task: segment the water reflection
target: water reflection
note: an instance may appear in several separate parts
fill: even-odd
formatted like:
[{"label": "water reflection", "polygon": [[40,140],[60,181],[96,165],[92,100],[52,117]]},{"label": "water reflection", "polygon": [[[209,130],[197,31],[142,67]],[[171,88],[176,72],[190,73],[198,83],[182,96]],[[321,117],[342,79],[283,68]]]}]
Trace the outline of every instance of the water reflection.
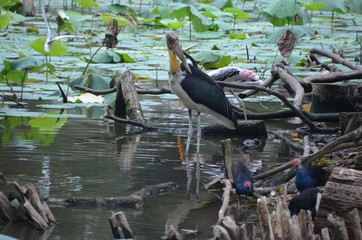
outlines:
[{"label": "water reflection", "polygon": [[[203,185],[222,173],[221,148],[218,139],[213,137],[197,138],[195,143],[190,140],[189,154],[185,153],[187,141],[186,137],[154,132],[143,132],[139,129],[123,125],[96,119],[67,119],[58,131],[38,131],[41,139],[50,139],[48,135],[52,135],[52,141],[37,142],[29,136],[36,131],[29,123],[29,119],[10,117],[5,117],[0,124],[11,122],[13,125],[0,129],[2,142],[0,146],[0,158],[1,170],[6,172],[9,178],[23,184],[32,183],[36,185],[42,197],[62,198],[71,197],[117,197],[126,196],[146,185],[157,184],[164,182],[173,181],[180,187],[177,191],[158,196],[147,198],[145,208],[141,210],[125,209],[75,209],[50,206],[58,222],[48,239],[112,239],[107,220],[111,210],[116,211],[122,210],[126,214],[132,229],[138,239],[159,239],[163,234],[165,224],[172,224],[181,228],[195,229],[198,224],[198,229],[203,238],[210,237],[210,228],[217,220],[217,213],[221,202],[217,196],[204,190]],[[258,169],[274,163],[268,159],[276,159],[271,154],[277,154],[277,143],[263,143],[249,154],[251,165]],[[235,162],[239,159],[239,149],[243,144],[243,139],[232,139],[235,149]],[[182,119],[185,112],[181,109],[173,112],[176,122],[187,124]],[[22,239],[40,239],[39,235],[29,234],[29,238]],[[159,123],[162,127],[175,124],[164,121]],[[10,235],[21,238],[22,236],[14,232]],[[24,143],[24,139],[31,142]],[[4,223],[0,227],[5,228]]]}]

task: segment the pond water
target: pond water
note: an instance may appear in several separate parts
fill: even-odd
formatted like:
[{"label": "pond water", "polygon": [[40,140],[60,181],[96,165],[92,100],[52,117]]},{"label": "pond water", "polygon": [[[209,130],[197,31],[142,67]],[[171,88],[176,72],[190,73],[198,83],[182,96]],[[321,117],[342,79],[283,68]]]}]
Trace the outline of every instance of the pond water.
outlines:
[{"label": "pond water", "polygon": [[[126,208],[72,208],[50,205],[57,222],[51,231],[44,233],[37,231],[30,225],[0,221],[0,233],[26,240],[45,239],[113,239],[108,220],[112,212],[124,211],[136,239],[160,239],[164,232],[165,224],[173,224],[181,229],[198,229],[198,235],[190,235],[187,239],[209,239],[212,235],[211,226],[216,223],[221,202],[215,193],[204,190],[204,185],[224,172],[219,137],[202,137],[200,149],[200,164],[195,163],[196,143],[194,138],[190,150],[191,167],[187,168],[179,149],[185,148],[186,137],[156,132],[145,132],[140,129],[104,120],[104,104],[72,103],[62,104],[54,82],[59,82],[69,96],[79,95],[79,91],[71,91],[67,86],[69,80],[80,78],[91,54],[97,50],[104,37],[106,24],[95,16],[94,21],[83,21],[78,34],[96,33],[90,38],[65,41],[70,51],[68,56],[54,56],[49,59],[56,69],[55,73],[47,78],[44,72],[30,72],[23,89],[18,85],[12,88],[18,93],[24,89],[23,97],[26,108],[14,108],[9,101],[0,106],[0,170],[6,174],[9,181],[16,181],[23,185],[31,183],[36,186],[42,198],[95,197],[120,197],[127,196],[145,186],[172,181],[178,185],[178,190],[146,198],[144,208],[137,210]],[[277,29],[262,16],[254,1],[235,1],[237,8],[244,8],[253,18],[237,21],[233,30],[201,33],[192,32],[192,40],[189,39],[189,25],[177,30],[184,47],[192,47],[189,53],[194,54],[215,48],[218,53],[228,55],[233,59],[232,65],[257,71],[264,79],[270,75],[270,69],[274,61],[276,44],[268,41],[265,35]],[[126,53],[135,59],[136,63],[91,64],[88,73],[96,73],[108,79],[129,69],[139,77],[137,85],[146,88],[155,88],[156,82],[160,86],[167,86],[168,59],[163,36],[171,29],[143,25],[137,30],[130,26],[122,27],[116,52]],[[318,32],[319,37],[305,36],[299,39],[291,59],[297,64],[311,48],[318,47],[328,49],[343,47],[349,61],[360,55],[361,15],[352,13],[344,14],[335,13],[332,25],[330,12],[313,13],[312,22],[307,24]],[[15,22],[1,38],[0,55],[2,60],[18,56],[20,52],[44,61],[44,56],[31,48],[30,43],[47,33],[39,10],[36,15],[23,22]],[[188,128],[187,110],[177,105],[177,97],[170,94],[160,95],[139,95],[147,124],[158,127]],[[252,171],[258,173],[287,160],[278,156],[279,144],[276,140],[264,140],[261,146],[250,153]],[[247,109],[253,112],[271,112],[284,108],[279,101],[263,93],[246,100]],[[293,130],[302,125],[294,119],[265,121],[268,130]],[[63,8],[61,0],[50,4],[49,19],[52,31],[52,36],[56,36],[56,8]],[[238,216],[240,221],[253,223],[259,221],[253,200],[249,212]],[[240,158],[240,151],[245,138],[235,136],[232,140],[234,151],[233,159],[236,164]],[[307,71],[302,67],[290,66],[291,71],[301,77],[316,73]],[[248,33],[249,39],[230,39],[227,32],[234,31],[238,33]],[[108,12],[109,1],[99,0],[100,12]],[[10,96],[11,92],[5,82],[0,82],[0,92]],[[213,118],[202,115],[203,126],[214,123]],[[143,1],[141,8],[145,10],[154,5],[153,1]],[[14,191],[12,184],[2,184],[3,192]],[[117,1],[132,7],[137,10],[138,5],[132,1]],[[90,15],[91,11],[76,8],[77,12]],[[246,60],[246,45],[249,51],[251,61]],[[232,19],[226,19],[227,23],[232,26]],[[230,98],[233,103],[238,104],[236,99]],[[188,193],[188,182],[192,182]],[[322,57],[321,62],[330,60]],[[347,68],[339,65],[343,71]]]},{"label": "pond water", "polygon": [[[47,126],[35,123],[45,118],[7,116],[0,120],[1,127],[0,165],[10,181],[16,181],[23,185],[32,183],[37,187],[42,198],[93,197],[120,197],[129,195],[146,185],[157,184],[172,181],[178,185],[178,190],[157,196],[146,197],[144,208],[139,210],[124,208],[70,208],[51,205],[51,209],[57,219],[57,223],[48,239],[111,239],[112,236],[108,221],[112,211],[124,211],[137,239],[158,239],[163,235],[166,222],[187,229],[198,229],[198,239],[205,239],[213,234],[210,227],[217,221],[217,215],[221,202],[214,194],[205,190],[203,186],[222,173],[223,169],[219,139],[211,137],[201,139],[200,154],[200,176],[197,180],[195,156],[196,148],[194,138],[191,147],[191,168],[189,172],[179,152],[180,143],[185,147],[186,137],[154,132],[143,132],[138,128],[102,120],[102,114],[97,117],[93,113],[103,113],[103,106],[93,106],[85,109],[88,118],[48,118]],[[148,104],[145,116],[149,123],[162,127],[177,127],[187,128],[187,110],[177,106],[177,101],[159,98],[159,104]],[[268,141],[250,155],[253,171],[259,171],[278,163],[278,142]],[[1,222],[0,228],[2,233],[22,239],[38,239],[42,234],[23,224]],[[234,137],[234,161],[238,162],[240,148],[244,139]],[[255,203],[251,203],[251,213],[252,222],[256,220]],[[212,123],[213,119],[203,114],[203,125]],[[3,186],[3,192],[14,191],[10,183]],[[151,98],[155,101],[155,96],[141,96],[141,103]],[[191,179],[190,192],[187,193],[187,181]],[[246,103],[251,107],[257,103]],[[273,128],[273,122],[269,122],[269,127]],[[75,113],[68,110],[68,114]],[[48,111],[61,111],[53,109]]]}]

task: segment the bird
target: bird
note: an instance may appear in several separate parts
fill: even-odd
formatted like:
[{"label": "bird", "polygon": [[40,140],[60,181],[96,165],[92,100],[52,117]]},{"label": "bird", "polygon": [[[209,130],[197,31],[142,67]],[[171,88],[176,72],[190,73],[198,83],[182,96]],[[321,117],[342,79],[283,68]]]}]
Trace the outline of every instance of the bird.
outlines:
[{"label": "bird", "polygon": [[[259,76],[254,72],[247,69],[244,69],[236,67],[224,67],[208,72],[208,75],[216,81],[218,81],[233,82],[243,84],[250,84],[263,85],[263,81],[259,79]],[[230,90],[226,86],[224,90]]]},{"label": "bird", "polygon": [[5,183],[7,180],[7,178],[4,173],[0,172],[0,180],[3,180]]},{"label": "bird", "polygon": [[[262,86],[263,85],[263,81],[259,79],[259,76],[254,72],[247,69],[244,69],[236,67],[224,67],[212,71],[207,74],[216,81],[232,82],[244,85],[258,85]],[[245,121],[247,119],[245,108],[245,105],[240,99],[233,91],[232,88],[224,87],[224,91],[228,90],[238,100],[240,105],[243,109]]]},{"label": "bird", "polygon": [[300,159],[296,158],[291,161],[296,169],[296,175],[295,182],[296,186],[299,191],[303,191],[304,189],[317,187],[318,186],[324,186],[328,180],[330,174],[322,168],[317,166],[312,166],[306,167],[302,167]]},{"label": "bird", "polygon": [[52,43],[57,40],[64,38],[84,38],[83,36],[71,35],[63,35],[57,36],[53,38],[51,38],[51,31],[50,26],[47,19],[43,4],[41,4],[42,16],[44,21],[46,25],[47,33],[47,37],[44,46],[44,50],[46,53],[50,53],[52,48]]},{"label": "bird", "polygon": [[314,220],[316,215],[317,209],[316,210],[317,199],[318,193],[322,193],[322,191],[318,188],[306,188],[299,194],[295,195],[289,203],[288,207],[290,212],[292,216],[294,215],[298,215],[301,209],[308,211],[307,210],[311,211],[312,217],[313,221]]},{"label": "bird", "polygon": [[238,200],[238,209],[240,209],[240,195],[245,195],[247,200],[247,196],[251,196],[253,194],[254,190],[254,182],[253,177],[250,171],[246,165],[242,162],[240,161],[236,169],[234,178],[235,188]]},{"label": "bird", "polygon": [[[189,126],[188,135],[190,139],[192,135],[192,110],[197,110],[197,127],[198,125],[197,137],[201,138],[200,119],[200,114],[201,112],[212,116],[229,129],[236,129],[237,121],[235,114],[233,112],[231,104],[220,86],[207,74],[199,69],[188,63],[184,54],[178,37],[175,32],[166,33],[166,41],[170,60],[169,77],[169,84],[172,92],[177,95],[183,104],[188,109],[189,119]],[[182,64],[181,65],[177,59],[178,57]],[[186,152],[188,152],[187,146]]]}]

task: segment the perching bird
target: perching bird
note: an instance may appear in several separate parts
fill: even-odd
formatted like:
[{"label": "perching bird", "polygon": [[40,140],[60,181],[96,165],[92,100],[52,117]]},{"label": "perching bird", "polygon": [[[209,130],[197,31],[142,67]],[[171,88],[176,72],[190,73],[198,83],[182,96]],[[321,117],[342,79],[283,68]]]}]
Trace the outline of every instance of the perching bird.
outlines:
[{"label": "perching bird", "polygon": [[245,195],[247,199],[247,196],[252,196],[254,189],[254,184],[253,177],[250,171],[246,165],[242,162],[239,162],[235,172],[234,180],[235,186],[235,190],[237,195],[238,201],[238,209],[240,209],[240,195]]},{"label": "perching bird", "polygon": [[42,14],[44,21],[46,25],[47,31],[47,37],[44,46],[44,51],[48,53],[50,53],[51,52],[52,44],[55,41],[64,38],[84,38],[83,36],[71,35],[63,35],[57,36],[53,38],[51,38],[51,32],[50,28],[46,15],[43,4],[41,4]]},{"label": "perching bird", "polygon": [[[232,82],[244,85],[258,85],[262,86],[264,82],[260,80],[258,75],[252,71],[235,67],[225,67],[223,68],[217,69],[212,71],[207,74],[216,81],[219,81]],[[245,108],[245,105],[239,98],[232,90],[231,88],[225,87],[224,86],[224,91],[229,90],[232,95],[234,95],[239,102],[240,105],[243,109],[245,121],[247,119]]]},{"label": "perching bird", "polygon": [[322,168],[317,166],[302,167],[300,159],[295,158],[297,159],[293,159],[293,164],[296,169],[296,175],[295,182],[296,186],[299,191],[302,191],[307,188],[313,188],[319,186],[324,186],[328,180],[330,174]]},{"label": "perching bird", "polygon": [[303,190],[300,194],[294,196],[292,200],[289,202],[289,206],[288,207],[290,211],[291,215],[298,215],[301,209],[308,211],[307,210],[311,211],[313,221],[314,219],[316,214],[316,210],[317,198],[318,193],[322,193],[321,189],[315,188],[308,188]]},{"label": "perching bird", "polygon": [[[228,128],[231,129],[236,129],[236,118],[232,110],[232,106],[226,97],[221,87],[208,75],[199,69],[188,63],[184,55],[177,35],[173,32],[166,34],[166,40],[170,59],[169,80],[169,84],[172,91],[175,94],[179,97],[186,108],[188,108],[189,116],[189,127],[188,136],[192,137],[192,120],[191,111],[196,109],[198,118],[198,137],[201,137],[200,122],[200,112],[211,115]],[[177,57],[181,60],[182,65],[178,62]]]},{"label": "perching bird", "polygon": [[[236,67],[222,67],[224,68],[217,69],[210,72],[208,72],[208,75],[214,79],[215,81],[219,81],[232,82],[243,84],[253,84],[262,85],[263,81],[259,79],[259,76],[255,73],[254,72],[247,69],[243,69]],[[228,87],[227,90],[231,90]]]}]

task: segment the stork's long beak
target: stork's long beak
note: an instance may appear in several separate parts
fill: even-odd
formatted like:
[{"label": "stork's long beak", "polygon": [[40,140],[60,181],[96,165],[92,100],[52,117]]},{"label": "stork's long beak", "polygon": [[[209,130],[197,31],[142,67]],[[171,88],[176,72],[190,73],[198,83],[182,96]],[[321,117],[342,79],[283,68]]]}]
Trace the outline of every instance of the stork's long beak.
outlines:
[{"label": "stork's long beak", "polygon": [[166,39],[167,45],[169,49],[170,50],[175,53],[175,54],[180,60],[186,69],[191,73],[191,70],[187,62],[187,60],[184,54],[179,41],[177,34],[173,32],[171,32],[166,35]]}]

